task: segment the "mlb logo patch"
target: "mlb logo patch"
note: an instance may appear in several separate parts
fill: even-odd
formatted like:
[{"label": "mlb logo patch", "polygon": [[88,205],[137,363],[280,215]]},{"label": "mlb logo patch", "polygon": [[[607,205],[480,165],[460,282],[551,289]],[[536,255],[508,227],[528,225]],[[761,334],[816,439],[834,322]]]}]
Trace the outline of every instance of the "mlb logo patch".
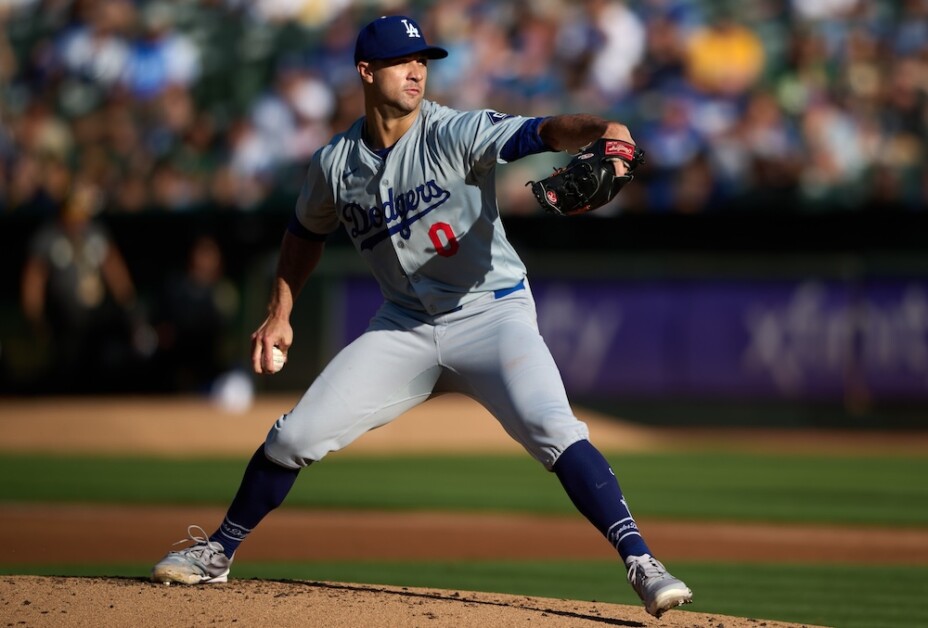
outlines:
[{"label": "mlb logo patch", "polygon": [[489,116],[490,122],[494,125],[506,119],[514,117],[512,114],[508,114],[491,111],[486,111],[488,118]]}]

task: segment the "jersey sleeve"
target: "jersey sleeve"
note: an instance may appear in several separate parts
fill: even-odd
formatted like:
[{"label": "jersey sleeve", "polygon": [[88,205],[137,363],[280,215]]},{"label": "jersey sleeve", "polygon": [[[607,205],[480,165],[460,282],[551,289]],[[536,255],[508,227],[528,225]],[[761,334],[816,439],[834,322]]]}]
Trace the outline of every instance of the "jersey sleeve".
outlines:
[{"label": "jersey sleeve", "polygon": [[460,158],[472,169],[479,172],[490,170],[497,164],[508,162],[501,153],[511,138],[521,130],[526,123],[534,120],[531,118],[502,113],[491,110],[476,110],[478,111],[459,112],[453,116],[441,127],[439,138],[441,145],[455,147],[460,153]]},{"label": "jersey sleeve", "polygon": [[[299,195],[296,203],[294,216],[298,222],[307,232],[321,237],[337,230],[339,224],[334,193],[326,178],[324,169],[322,165],[324,148],[319,150],[314,154],[309,166]],[[291,231],[296,231],[296,225],[292,225]]]}]

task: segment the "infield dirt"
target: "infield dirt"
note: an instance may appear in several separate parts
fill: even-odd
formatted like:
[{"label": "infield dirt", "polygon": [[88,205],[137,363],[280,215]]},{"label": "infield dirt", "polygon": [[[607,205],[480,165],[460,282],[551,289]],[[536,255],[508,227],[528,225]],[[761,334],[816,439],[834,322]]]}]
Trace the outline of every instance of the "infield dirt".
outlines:
[{"label": "infield dirt", "polygon": [[[141,573],[137,579],[0,576],[0,619],[10,626],[155,626],[212,625],[472,627],[533,625],[542,628],[566,626],[671,626],[782,627],[791,624],[697,613],[699,592],[691,611],[674,611],[655,621],[640,608],[601,603],[481,593],[322,582],[237,580],[221,586],[192,588],[151,585]],[[583,518],[427,513],[376,513],[382,541],[363,534],[373,513],[308,512],[284,508],[271,514],[236,555],[237,560],[351,559],[610,558],[614,553]],[[0,451],[168,456],[250,456],[271,423],[296,400],[291,396],[263,396],[245,413],[229,414],[199,398],[0,400]],[[30,504],[5,504],[0,515],[0,564],[96,563],[158,560],[193,522],[212,529],[224,514],[218,509]],[[712,559],[865,562],[869,556],[898,556],[901,563],[928,563],[928,532],[815,526],[676,522],[640,520],[651,545],[665,562],[681,559]],[[717,447],[827,452],[926,451],[928,439],[924,434],[885,435],[836,433],[676,430],[643,428],[579,410],[599,448],[612,452],[688,448],[704,443]],[[467,399],[452,396],[431,400],[385,428],[367,434],[339,456],[393,453],[520,452],[486,411]],[[863,539],[882,548],[864,555],[859,550]],[[618,565],[616,586],[625,586]]]}]

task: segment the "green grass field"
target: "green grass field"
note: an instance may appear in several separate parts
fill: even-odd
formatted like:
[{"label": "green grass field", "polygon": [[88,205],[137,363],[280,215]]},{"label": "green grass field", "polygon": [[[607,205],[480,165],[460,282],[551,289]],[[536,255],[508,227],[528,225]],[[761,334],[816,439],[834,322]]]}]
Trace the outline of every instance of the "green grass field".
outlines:
[{"label": "green grass field", "polygon": [[[928,527],[928,482],[928,457],[831,457],[748,455],[725,453],[692,454],[630,454],[608,455],[637,516],[746,521],[783,521]],[[554,476],[526,457],[499,456],[383,458],[332,457],[302,473],[286,505],[325,508],[406,509],[507,511],[562,514],[575,512]],[[174,460],[134,458],[32,457],[0,455],[0,475],[19,480],[0,484],[0,501],[70,501],[120,503],[227,504],[235,492],[245,465],[245,460]]]},{"label": "green grass field", "polygon": [[[754,521],[813,522],[925,528],[928,524],[928,457],[835,457],[744,455],[722,452],[691,454],[608,454],[638,517]],[[845,627],[928,626],[928,566],[693,563],[674,561],[674,571],[697,591],[698,611]],[[286,507],[509,511],[562,514],[574,511],[555,478],[526,458],[503,456],[364,458],[334,456],[301,475]],[[17,480],[0,483],[0,501],[197,504],[227,505],[236,488],[246,461],[0,456],[0,474]],[[637,604],[629,587],[622,586],[613,561],[410,562],[408,563],[313,562],[294,564],[247,563],[236,569],[235,577],[296,578],[452,588]],[[32,573],[66,575],[144,575],[151,566],[147,565],[62,565],[42,566],[0,565],[0,573]]]}]

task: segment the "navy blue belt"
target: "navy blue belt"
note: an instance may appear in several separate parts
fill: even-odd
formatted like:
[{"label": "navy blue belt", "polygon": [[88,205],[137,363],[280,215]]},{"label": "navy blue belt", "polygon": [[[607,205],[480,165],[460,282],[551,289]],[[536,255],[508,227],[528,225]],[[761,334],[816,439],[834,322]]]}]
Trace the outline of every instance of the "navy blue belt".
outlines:
[{"label": "navy blue belt", "polygon": [[[525,281],[523,279],[515,285],[507,288],[504,288],[493,291],[494,299],[499,299],[516,292],[525,289]],[[451,313],[459,311],[464,307],[462,306],[458,306],[446,312],[447,313]]]}]

